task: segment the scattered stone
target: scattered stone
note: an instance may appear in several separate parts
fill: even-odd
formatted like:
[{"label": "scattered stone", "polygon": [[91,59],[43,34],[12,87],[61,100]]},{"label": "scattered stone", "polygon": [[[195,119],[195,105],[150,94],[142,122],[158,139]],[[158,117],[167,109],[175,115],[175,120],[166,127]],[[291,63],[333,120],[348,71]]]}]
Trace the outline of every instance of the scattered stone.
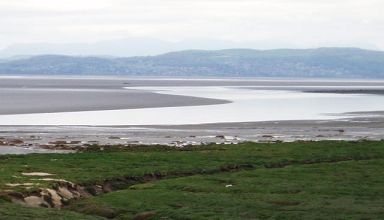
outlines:
[{"label": "scattered stone", "polygon": [[76,196],[73,193],[66,188],[64,187],[59,187],[57,192],[58,192],[59,195],[63,198],[67,200],[73,199]]},{"label": "scattered stone", "polygon": [[49,205],[42,197],[34,196],[30,196],[25,198],[24,197],[24,201],[27,206],[34,207],[49,207]]},{"label": "scattered stone", "polygon": [[5,191],[1,193],[0,192],[0,196],[3,198],[8,200],[9,201],[14,202],[12,203],[24,204],[24,195],[22,193],[18,192],[12,191],[8,193],[5,193]]},{"label": "scattered stone", "polygon": [[270,135],[262,135],[263,138],[274,138],[274,136]]},{"label": "scattered stone", "polygon": [[20,139],[1,139],[0,144],[0,146],[15,146],[20,145],[24,143],[24,141]]},{"label": "scattered stone", "polygon": [[19,139],[13,139],[6,141],[9,143],[7,144],[13,145],[17,145],[22,144],[25,142],[23,140]]},{"label": "scattered stone", "polygon": [[54,146],[52,145],[45,144],[41,144],[37,146],[40,148],[45,149],[54,149]]},{"label": "scattered stone", "polygon": [[141,142],[140,141],[132,140],[133,141],[128,141],[125,143],[130,144],[141,144]]},{"label": "scattered stone", "polygon": [[86,191],[93,196],[95,196],[103,194],[103,190],[102,186],[97,185],[95,186],[89,186],[85,188]]},{"label": "scattered stone", "polygon": [[49,144],[60,145],[64,145],[70,143],[66,141],[52,141],[54,142],[49,142]]},{"label": "scattered stone", "polygon": [[237,137],[231,136],[225,136],[225,139],[228,140],[237,140]]},{"label": "scattered stone", "polygon": [[46,188],[42,191],[41,195],[43,195],[43,198],[46,198],[50,204],[51,207],[61,207],[62,203],[62,199],[55,190]]}]

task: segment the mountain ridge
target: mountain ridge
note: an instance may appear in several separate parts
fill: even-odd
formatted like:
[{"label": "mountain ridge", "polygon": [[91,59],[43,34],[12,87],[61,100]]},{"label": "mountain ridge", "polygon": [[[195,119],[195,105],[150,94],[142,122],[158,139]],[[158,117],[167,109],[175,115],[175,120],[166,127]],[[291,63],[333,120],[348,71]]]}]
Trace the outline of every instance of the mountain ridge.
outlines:
[{"label": "mountain ridge", "polygon": [[140,76],[211,76],[234,77],[311,77],[344,78],[384,78],[384,52],[354,48],[344,48],[325,47],[313,49],[285,49],[261,50],[241,48],[235,49],[213,50],[187,50],[171,52],[154,56],[118,57],[52,55],[48,54],[9,60],[0,60],[0,74],[13,75],[85,75]]}]

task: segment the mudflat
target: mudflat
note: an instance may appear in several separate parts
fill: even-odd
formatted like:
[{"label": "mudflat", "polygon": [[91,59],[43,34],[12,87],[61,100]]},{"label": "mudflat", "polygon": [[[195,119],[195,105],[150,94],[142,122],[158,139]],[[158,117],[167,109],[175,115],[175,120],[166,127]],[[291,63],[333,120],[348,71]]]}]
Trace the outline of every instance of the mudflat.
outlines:
[{"label": "mudflat", "polygon": [[256,89],[266,89],[305,90],[309,87],[328,88],[328,90],[320,90],[326,92],[341,92],[345,90],[336,89],[329,90],[329,87],[349,87],[355,91],[367,91],[355,88],[362,87],[370,89],[384,87],[384,81],[349,81],[327,80],[297,80],[275,79],[235,78],[203,79],[185,79],[181,78],[177,79],[135,78],[77,78],[73,77],[63,78],[31,77],[1,77],[0,84],[0,114],[16,114],[39,113],[65,112],[82,111],[107,110],[164,107],[189,106],[223,104],[230,102],[225,100],[195,97],[163,94],[154,93],[149,91],[137,90],[138,87],[198,86],[231,86],[248,87]]},{"label": "mudflat", "polygon": [[98,79],[94,80],[88,79],[52,79],[48,80],[44,79],[22,78],[24,79],[2,79],[0,82],[0,98],[1,102],[0,109],[0,114],[16,114],[39,113],[65,112],[82,111],[106,110],[129,109],[142,108],[165,107],[203,105],[222,104],[227,103],[230,101],[214,99],[172,95],[160,94],[132,89],[125,89],[128,85],[126,80],[112,80]]},{"label": "mudflat", "polygon": [[[236,123],[222,123],[191,125],[163,125],[141,126],[0,126],[0,147],[0,154],[19,153],[43,153],[59,151],[73,151],[91,145],[116,145],[128,147],[142,145],[162,145],[178,147],[207,144],[238,144],[244,142],[273,142],[280,141],[287,142],[305,140],[321,141],[326,140],[346,140],[350,141],[365,140],[384,140],[384,112],[354,112],[355,117],[336,120],[306,120],[300,121],[296,120]],[[11,151],[7,146],[12,146]]]},{"label": "mudflat", "polygon": [[[379,140],[384,139],[384,115],[382,111],[370,112],[345,113],[338,120],[309,120],[259,121],[220,123],[161,125],[156,124],[146,125],[103,126],[99,125],[85,126],[70,126],[66,125],[46,126],[17,126],[13,124],[9,126],[0,125],[0,142],[3,147],[0,154],[8,154],[10,150],[25,153],[37,152],[41,149],[58,150],[75,150],[79,147],[95,144],[106,145],[153,145],[160,144],[172,146],[198,145],[212,143],[240,143],[246,141],[264,142],[306,140],[358,140],[362,139]],[[0,78],[0,114],[11,114],[80,111],[104,110],[138,108],[225,104],[228,100],[195,97],[180,95],[172,95],[143,90],[143,87],[196,86],[232,86],[256,89],[293,90],[307,92],[308,88],[317,91],[334,93],[347,90],[353,93],[361,91],[364,86],[364,91],[384,86],[384,82],[378,81],[337,81],[249,79],[175,79],[101,78],[97,79],[83,78]]]}]

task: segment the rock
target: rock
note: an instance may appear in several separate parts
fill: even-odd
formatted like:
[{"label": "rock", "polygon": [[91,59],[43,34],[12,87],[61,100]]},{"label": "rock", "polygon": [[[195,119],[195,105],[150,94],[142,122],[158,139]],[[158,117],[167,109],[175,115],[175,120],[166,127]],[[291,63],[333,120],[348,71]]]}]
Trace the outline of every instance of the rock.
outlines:
[{"label": "rock", "polygon": [[228,140],[237,140],[237,138],[233,136],[225,136],[225,139]]},{"label": "rock", "polygon": [[73,193],[76,197],[77,198],[88,198],[92,197],[92,194],[88,192],[85,188],[80,186],[76,186],[75,189],[74,193]]},{"label": "rock", "polygon": [[104,193],[112,192],[113,190],[113,184],[112,184],[108,182],[107,182],[103,184],[102,188]]},{"label": "rock", "polygon": [[[11,191],[6,193],[0,194],[3,198],[7,199],[12,202],[32,207],[41,207],[60,208],[67,204],[71,199],[86,198],[91,197],[91,194],[85,191],[83,187],[74,184],[70,182],[59,182],[56,187],[52,188],[43,188],[39,190],[31,192],[26,195],[20,193],[16,193]],[[96,194],[102,194],[100,186],[92,186],[92,187]]]},{"label": "rock", "polygon": [[6,201],[11,201],[11,202],[20,204],[24,204],[24,195],[21,193],[12,191],[8,193],[0,193],[0,197],[6,199],[8,200]]},{"label": "rock", "polygon": [[15,145],[22,144],[25,142],[23,140],[17,139],[10,139],[12,140],[8,140],[8,143],[12,145]]},{"label": "rock", "polygon": [[97,186],[89,186],[84,189],[93,196],[95,196],[103,194],[103,190],[101,186],[95,185]]},{"label": "rock", "polygon": [[73,193],[66,188],[64,187],[59,187],[58,192],[59,195],[63,198],[67,200],[73,199],[76,196]]},{"label": "rock", "polygon": [[49,202],[52,207],[61,207],[62,205],[62,197],[58,195],[58,194],[55,190],[51,189],[44,189],[42,193],[42,195],[46,198],[48,197],[50,202]]},{"label": "rock", "polygon": [[54,142],[49,142],[49,144],[60,145],[64,145],[69,143],[66,141],[52,141]]},{"label": "rock", "polygon": [[13,146],[20,145],[24,143],[24,141],[20,139],[3,139],[0,141],[0,145],[5,146],[10,145],[8,146]]},{"label": "rock", "polygon": [[262,135],[263,138],[274,138],[274,136],[270,135]]},{"label": "rock", "polygon": [[46,202],[45,201],[42,197],[34,196],[28,196],[30,197],[26,197],[25,196],[24,201],[27,206],[34,207],[49,207],[49,204]]}]

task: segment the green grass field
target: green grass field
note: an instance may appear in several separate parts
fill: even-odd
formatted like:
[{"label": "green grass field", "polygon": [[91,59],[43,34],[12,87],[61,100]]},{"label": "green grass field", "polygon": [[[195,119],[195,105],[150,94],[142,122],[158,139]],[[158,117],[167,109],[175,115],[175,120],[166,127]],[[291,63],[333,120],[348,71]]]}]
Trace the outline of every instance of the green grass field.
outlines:
[{"label": "green grass field", "polygon": [[[22,172],[45,172],[54,174],[53,178],[64,179],[81,185],[96,184],[119,177],[138,176],[154,173],[159,173],[168,179],[142,183],[140,181],[121,190],[95,197],[74,201],[62,211],[43,208],[27,208],[0,200],[0,219],[96,219],[104,217],[112,217],[116,219],[384,219],[384,142],[363,141],[352,142],[324,141],[320,142],[275,143],[271,144],[245,143],[238,145],[227,145],[192,147],[184,149],[175,149],[160,147],[139,147],[128,149],[113,147],[109,150],[100,151],[96,149],[81,153],[64,155],[57,154],[45,155],[7,156],[0,157],[0,190],[26,191],[41,187],[49,187],[51,183],[35,177],[22,176]],[[30,189],[19,187],[8,187],[7,183],[27,183],[39,184]],[[225,169],[237,165],[246,165],[247,169],[231,170]]]},{"label": "green grass field", "polygon": [[103,210],[114,210],[118,219],[130,219],[138,213],[152,212],[154,219],[273,219],[384,219],[384,180],[382,176],[384,164],[384,160],[371,160],[373,161],[343,162],[332,164],[297,165],[279,169],[261,169],[210,175],[202,175],[172,179],[132,186],[128,189],[111,193],[74,203],[70,208],[74,210],[91,213],[100,210],[99,214],[103,214]]}]

